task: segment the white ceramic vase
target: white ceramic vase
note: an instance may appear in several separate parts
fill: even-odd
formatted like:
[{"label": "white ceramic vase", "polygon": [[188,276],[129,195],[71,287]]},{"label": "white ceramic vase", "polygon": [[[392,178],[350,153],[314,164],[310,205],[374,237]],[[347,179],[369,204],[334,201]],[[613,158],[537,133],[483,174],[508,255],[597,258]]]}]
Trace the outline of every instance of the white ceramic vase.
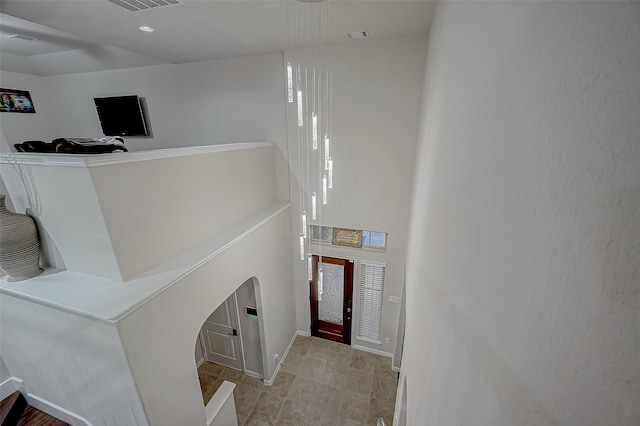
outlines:
[{"label": "white ceramic vase", "polygon": [[30,216],[11,212],[5,207],[5,195],[0,195],[0,267],[8,276],[8,281],[19,281],[32,278],[42,273],[42,269],[39,266],[40,247],[37,229],[35,222]]}]

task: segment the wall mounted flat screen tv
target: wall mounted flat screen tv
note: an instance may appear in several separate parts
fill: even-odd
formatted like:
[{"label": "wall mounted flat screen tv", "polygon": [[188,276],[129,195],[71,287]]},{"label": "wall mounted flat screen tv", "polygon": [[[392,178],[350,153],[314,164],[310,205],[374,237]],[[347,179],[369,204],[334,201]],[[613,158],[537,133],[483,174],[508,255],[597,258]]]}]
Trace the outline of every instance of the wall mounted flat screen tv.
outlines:
[{"label": "wall mounted flat screen tv", "polygon": [[110,97],[94,98],[94,100],[103,132],[105,136],[147,136],[148,134],[144,116],[139,97],[131,94],[131,96]]}]

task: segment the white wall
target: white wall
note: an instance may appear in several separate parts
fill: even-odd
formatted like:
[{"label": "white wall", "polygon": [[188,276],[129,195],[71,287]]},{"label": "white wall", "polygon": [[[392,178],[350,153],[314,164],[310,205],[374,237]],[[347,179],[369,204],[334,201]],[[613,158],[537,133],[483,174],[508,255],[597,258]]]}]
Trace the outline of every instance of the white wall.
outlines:
[{"label": "white wall", "polygon": [[193,345],[197,334],[207,317],[248,278],[255,277],[259,284],[258,304],[262,306],[260,325],[265,344],[265,377],[271,379],[277,365],[274,359],[276,353],[283,354],[296,332],[290,245],[290,213],[288,208],[146,303],[118,323],[120,334],[150,425],[204,424],[204,409],[194,361]]},{"label": "white wall", "polygon": [[33,394],[86,419],[93,425],[123,424],[132,425],[147,425],[145,413],[114,325],[78,316],[3,294],[0,298],[0,319],[2,323],[1,341],[2,356],[13,376],[23,380],[26,392]]},{"label": "white wall", "polygon": [[29,91],[35,108],[36,114],[14,113],[0,113],[0,152],[7,152],[11,150],[14,144],[23,142],[27,140],[41,140],[49,142],[59,136],[57,124],[54,117],[53,106],[50,100],[45,81],[40,76],[3,71],[0,74],[0,87],[7,89],[13,89]]},{"label": "white wall", "polygon": [[154,137],[140,138],[126,138],[126,146],[131,150],[138,150],[252,141],[272,141],[281,144],[282,152],[286,154],[286,133],[284,121],[284,87],[282,59],[282,53],[268,54],[184,64],[158,65],[145,67],[44,77],[52,98],[63,102],[63,107],[55,109],[55,117],[61,131],[68,137],[99,137],[103,135],[93,101],[94,97],[134,94],[146,98],[149,122]]},{"label": "white wall", "polygon": [[[273,157],[274,145],[218,152],[201,153],[182,157],[118,164],[91,168],[91,177],[122,277],[126,280],[172,258],[241,219],[267,206],[276,199],[275,172]],[[247,146],[239,143],[236,147]]]},{"label": "white wall", "polygon": [[42,244],[51,254],[57,249],[62,255],[47,257],[64,261],[62,266],[59,261],[54,266],[120,281],[127,281],[180,254],[239,220],[267,206],[276,199],[274,152],[278,149],[270,143],[240,144],[207,147],[195,150],[166,150],[156,153],[107,154],[86,159],[72,156],[55,157],[18,154],[7,164],[1,164],[0,171],[18,212],[22,212],[29,208],[38,225]]},{"label": "white wall", "polygon": [[[43,81],[53,100],[60,100],[54,111],[56,125],[60,132],[54,137],[98,137],[103,136],[93,101],[94,97],[134,94],[145,98],[151,136],[142,138],[124,138],[129,151],[253,141],[274,141],[280,149],[275,152],[278,199],[287,200],[289,194],[286,164],[287,154],[284,97],[284,75],[281,52],[235,58],[228,58],[196,63],[161,65],[44,77]],[[53,137],[44,138],[49,142]]]},{"label": "white wall", "polygon": [[639,283],[640,247],[640,79],[640,4],[616,2],[440,2],[430,36],[419,154],[417,160],[407,274],[407,334],[401,377],[408,379],[408,425],[636,425],[640,423]]},{"label": "white wall", "polygon": [[[382,346],[355,340],[355,332],[351,343],[367,346],[390,353],[394,351],[399,304],[388,303],[388,295],[400,296],[403,281],[414,158],[419,123],[418,119],[426,53],[426,37],[414,37],[379,41],[360,41],[329,48],[329,59],[333,81],[333,126],[334,188],[330,191],[327,205],[322,207],[319,218],[323,225],[382,231],[388,232],[388,246],[386,252],[322,246],[322,254],[382,262],[387,264],[382,324]],[[308,283],[304,263],[298,260],[295,264],[299,330],[309,331]],[[298,205],[297,125],[295,104],[288,104],[292,200]],[[300,52],[285,52],[285,59],[295,64]],[[298,240],[293,243],[294,258],[299,256]],[[299,232],[299,218],[293,222],[294,232]],[[313,57],[313,51],[304,50],[302,57]],[[358,268],[356,264],[354,286],[357,287]],[[316,253],[321,249],[314,247]],[[386,337],[390,342],[384,343]]]},{"label": "white wall", "polygon": [[11,377],[11,373],[5,363],[2,357],[0,355],[0,383],[4,382],[6,380]]}]

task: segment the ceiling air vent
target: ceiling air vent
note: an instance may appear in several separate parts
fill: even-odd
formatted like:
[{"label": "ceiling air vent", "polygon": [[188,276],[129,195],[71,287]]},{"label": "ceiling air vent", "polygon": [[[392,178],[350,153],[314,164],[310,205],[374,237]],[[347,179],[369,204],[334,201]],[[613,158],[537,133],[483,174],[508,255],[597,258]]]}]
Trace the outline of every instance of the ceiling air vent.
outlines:
[{"label": "ceiling air vent", "polygon": [[177,0],[107,0],[114,4],[122,7],[128,10],[133,12],[151,9],[153,8],[178,4],[181,3]]},{"label": "ceiling air vent", "polygon": [[370,37],[368,31],[364,30],[360,31],[354,31],[347,33],[348,38],[351,39],[362,39]]},{"label": "ceiling air vent", "polygon": [[39,39],[35,37],[30,36],[21,34],[13,34],[8,36],[8,38],[14,39],[18,39],[27,41],[32,42],[39,41]]}]

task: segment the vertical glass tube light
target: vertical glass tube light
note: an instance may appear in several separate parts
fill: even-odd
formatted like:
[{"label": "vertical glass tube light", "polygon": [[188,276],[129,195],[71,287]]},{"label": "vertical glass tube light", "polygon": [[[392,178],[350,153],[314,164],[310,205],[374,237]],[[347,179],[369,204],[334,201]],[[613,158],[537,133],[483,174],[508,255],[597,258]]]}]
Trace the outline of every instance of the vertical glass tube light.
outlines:
[{"label": "vertical glass tube light", "polygon": [[327,175],[325,174],[322,179],[323,190],[322,197],[322,204],[325,205],[327,204]]},{"label": "vertical glass tube light", "polygon": [[304,243],[304,238],[302,234],[302,232],[299,237],[300,245],[300,260],[304,260],[305,256]]},{"label": "vertical glass tube light", "polygon": [[292,67],[290,63],[287,63],[287,87],[288,99],[288,103],[293,103],[293,78]]},{"label": "vertical glass tube light", "polygon": [[333,161],[331,157],[328,161],[328,188],[330,188],[330,190],[333,186]]},{"label": "vertical glass tube light", "polygon": [[308,275],[308,279],[310,282],[313,278],[312,261],[312,257],[311,253],[307,253],[307,263]]},{"label": "vertical glass tube light", "polygon": [[325,167],[324,165],[325,170],[328,170],[328,163],[330,152],[330,140],[328,136],[325,136],[324,145],[324,151]]},{"label": "vertical glass tube light", "polygon": [[307,226],[306,211],[303,211],[301,216],[301,220],[302,234],[304,238],[307,238]]},{"label": "vertical glass tube light", "polygon": [[312,146],[313,150],[317,150],[318,134],[318,122],[317,115],[314,111],[314,113],[312,113]]},{"label": "vertical glass tube light", "polygon": [[317,201],[316,192],[313,192],[311,197],[312,209],[312,220],[316,220],[317,216]]},{"label": "vertical glass tube light", "polygon": [[298,126],[301,127],[303,126],[303,102],[302,98],[303,94],[302,95],[302,90],[298,89],[297,92],[297,104],[298,122]]}]

